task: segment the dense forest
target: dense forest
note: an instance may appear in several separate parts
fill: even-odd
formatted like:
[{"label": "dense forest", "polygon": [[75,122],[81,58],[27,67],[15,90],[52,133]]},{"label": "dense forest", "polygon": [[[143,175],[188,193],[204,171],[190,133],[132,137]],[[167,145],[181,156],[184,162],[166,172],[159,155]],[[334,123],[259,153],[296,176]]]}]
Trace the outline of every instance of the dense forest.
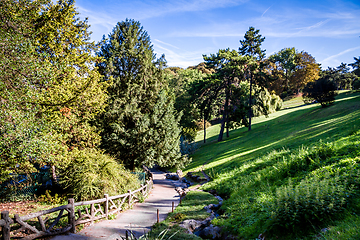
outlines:
[{"label": "dense forest", "polygon": [[[139,184],[135,176],[130,173],[139,170],[143,165],[150,166],[158,165],[170,169],[182,169],[192,162],[193,144],[200,129],[204,144],[207,138],[207,127],[218,123],[217,143],[230,138],[231,130],[245,127],[252,132],[253,117],[266,116],[282,109],[283,101],[302,95],[305,104],[318,103],[325,108],[332,105],[339,90],[360,90],[360,58],[354,57],[354,63],[344,63],[334,68],[323,69],[310,53],[288,46],[267,57],[262,45],[266,39],[257,28],[250,27],[239,42],[239,49],[220,49],[215,53],[203,56],[203,62],[185,69],[167,65],[166,56],[156,56],[149,35],[138,21],[131,19],[119,20],[110,33],[97,43],[91,41],[87,19],[80,20],[73,0],[55,2],[48,0],[29,1],[25,0],[1,0],[0,5],[0,165],[0,182],[3,188],[15,175],[30,175],[45,169],[51,173],[52,183],[60,189],[61,194],[70,195],[80,200],[92,199],[103,196],[104,192],[111,194],[120,194]],[[11,190],[2,195],[3,201],[11,199]],[[286,198],[279,192],[279,198]]]}]

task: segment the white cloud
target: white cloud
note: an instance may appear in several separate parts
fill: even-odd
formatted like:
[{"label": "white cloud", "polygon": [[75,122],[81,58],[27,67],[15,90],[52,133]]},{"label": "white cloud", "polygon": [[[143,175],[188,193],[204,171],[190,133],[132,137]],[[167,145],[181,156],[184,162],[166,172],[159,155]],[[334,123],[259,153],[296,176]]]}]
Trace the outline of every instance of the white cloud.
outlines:
[{"label": "white cloud", "polygon": [[343,51],[334,55],[328,57],[321,61],[319,61],[323,64],[321,65],[327,65],[331,66],[336,65],[340,62],[339,61],[337,58],[347,53],[352,52],[356,50],[360,49],[360,47],[353,47],[355,48],[350,48]]},{"label": "white cloud", "polygon": [[[164,53],[167,61],[167,65],[170,66],[176,66],[184,68],[186,68],[189,66],[197,65],[199,63],[203,60],[202,56],[203,52],[201,51],[192,51],[192,52],[182,49],[179,48],[170,44],[158,40],[154,43],[153,44],[155,53],[160,55]],[[162,45],[167,45],[175,49],[173,50],[168,48]]]}]

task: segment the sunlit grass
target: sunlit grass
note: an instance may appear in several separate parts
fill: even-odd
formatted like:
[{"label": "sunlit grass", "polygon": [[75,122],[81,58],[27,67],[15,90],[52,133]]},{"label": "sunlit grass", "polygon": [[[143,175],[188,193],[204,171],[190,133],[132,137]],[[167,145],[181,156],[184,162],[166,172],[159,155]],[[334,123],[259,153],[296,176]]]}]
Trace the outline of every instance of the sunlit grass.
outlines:
[{"label": "sunlit grass", "polygon": [[[298,184],[306,177],[313,179],[319,177],[327,182],[325,172],[331,174],[340,173],[342,179],[348,179],[344,182],[339,182],[345,186],[350,187],[346,181],[354,180],[352,169],[356,169],[359,163],[360,138],[360,93],[353,93],[345,91],[340,93],[334,105],[323,109],[317,104],[305,105],[297,98],[284,103],[285,109],[269,115],[267,118],[263,116],[254,119],[252,131],[248,132],[246,128],[241,128],[230,131],[230,137],[221,142],[216,141],[220,125],[212,126],[207,130],[208,139],[206,145],[199,142],[200,148],[192,155],[193,161],[184,171],[198,171],[203,168],[213,180],[202,187],[206,190],[214,189],[226,198],[223,208],[225,215],[213,221],[214,223],[225,227],[231,232],[245,239],[254,238],[264,231],[271,232],[272,226],[271,214],[276,190],[288,184],[288,178]],[[340,215],[335,215],[334,222],[329,223],[330,217],[324,223],[301,223],[305,225],[310,224],[311,229],[286,229],[284,236],[272,235],[280,239],[313,238],[309,235],[316,233],[321,239],[357,239],[358,233],[354,226],[359,221],[358,217],[346,218],[342,221],[338,220]],[[344,237],[336,238],[336,234],[329,238],[325,238],[331,231],[322,236],[320,228],[332,225],[331,229],[335,229]],[[202,133],[199,133],[198,140],[202,140]],[[312,184],[311,179],[307,184]],[[348,225],[349,231],[345,230]],[[353,193],[356,197],[358,193]]]}]

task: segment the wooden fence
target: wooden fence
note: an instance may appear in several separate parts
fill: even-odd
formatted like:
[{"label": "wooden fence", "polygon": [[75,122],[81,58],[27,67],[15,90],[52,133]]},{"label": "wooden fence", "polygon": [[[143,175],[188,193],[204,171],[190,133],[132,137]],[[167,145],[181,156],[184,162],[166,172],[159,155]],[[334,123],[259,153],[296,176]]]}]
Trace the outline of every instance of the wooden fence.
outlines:
[{"label": "wooden fence", "polygon": [[[138,189],[134,191],[129,190],[128,193],[115,196],[109,196],[105,194],[104,198],[89,201],[79,202],[74,202],[74,199],[68,199],[68,204],[50,209],[41,211],[24,216],[14,215],[14,218],[10,218],[8,211],[1,211],[0,227],[2,227],[2,233],[1,240],[10,240],[11,237],[15,237],[20,239],[29,240],[41,237],[56,235],[68,232],[75,233],[76,231],[75,226],[77,225],[95,221],[104,218],[108,218],[109,215],[116,214],[125,209],[130,207],[135,203],[145,199],[151,190],[153,183],[153,175],[145,166],[145,170],[150,178]],[[49,215],[44,218],[43,215]]]}]

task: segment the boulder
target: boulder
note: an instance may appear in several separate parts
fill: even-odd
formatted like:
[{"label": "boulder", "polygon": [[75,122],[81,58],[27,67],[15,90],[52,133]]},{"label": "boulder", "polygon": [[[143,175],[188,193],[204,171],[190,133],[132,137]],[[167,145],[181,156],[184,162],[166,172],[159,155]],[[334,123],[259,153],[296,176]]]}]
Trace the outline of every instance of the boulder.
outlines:
[{"label": "boulder", "polygon": [[210,224],[210,225],[195,233],[193,233],[204,239],[221,239],[221,228],[217,226]]},{"label": "boulder", "polygon": [[198,228],[202,225],[202,221],[199,221],[191,219],[189,220],[184,220],[181,224],[180,222],[179,226],[188,230],[189,234],[193,234],[193,231]]}]

